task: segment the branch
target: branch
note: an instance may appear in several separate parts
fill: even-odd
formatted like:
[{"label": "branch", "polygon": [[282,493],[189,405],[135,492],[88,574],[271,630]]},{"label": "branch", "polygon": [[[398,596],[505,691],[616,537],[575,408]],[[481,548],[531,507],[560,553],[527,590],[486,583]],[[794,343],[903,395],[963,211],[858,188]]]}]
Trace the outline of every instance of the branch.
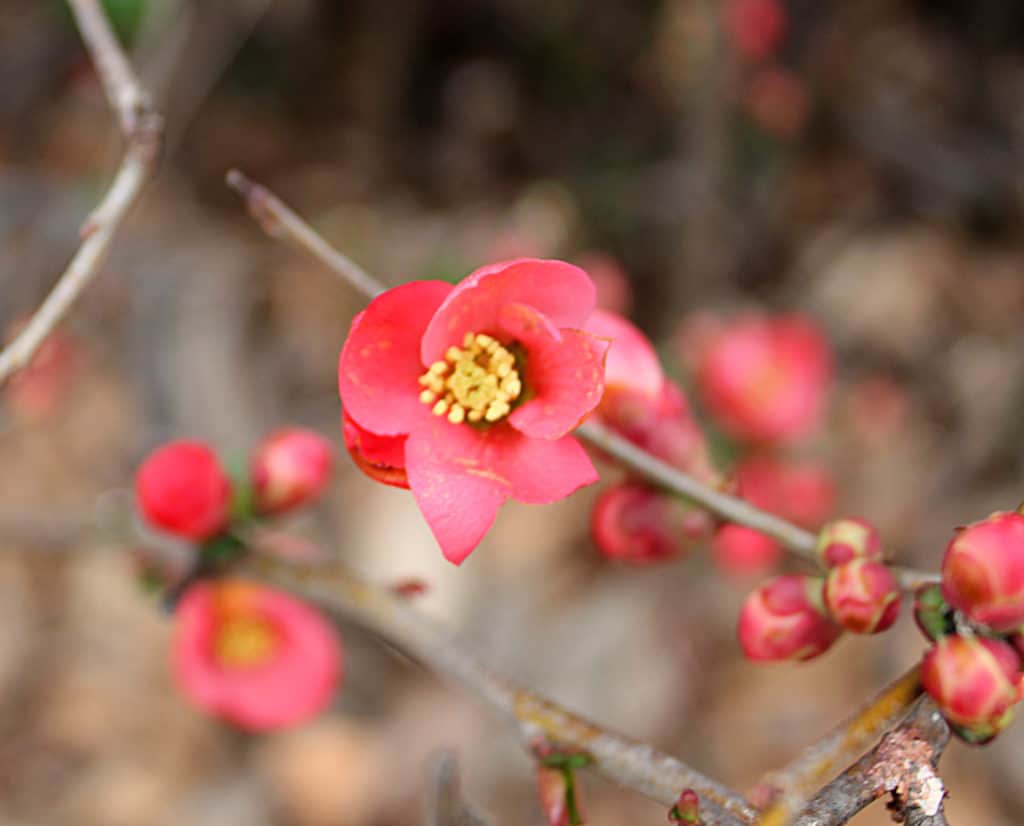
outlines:
[{"label": "branch", "polygon": [[161,145],[162,119],[151,107],[97,0],[68,0],[86,46],[100,76],[106,96],[116,115],[126,150],[113,182],[104,198],[84,223],[81,232],[82,243],[60,279],[20,333],[0,354],[0,386],[17,370],[26,366],[47,336],[66,314],[74,302],[99,271],[117,231],[152,175]]},{"label": "branch", "polygon": [[[241,566],[240,573],[292,592],[362,626],[437,673],[460,684],[515,727],[527,749],[541,737],[558,749],[586,752],[596,773],[670,807],[684,788],[693,788],[701,799],[701,813],[707,825],[739,826],[752,823],[756,813],[742,797],[674,758],[651,747],[607,731],[485,667],[445,631],[408,605],[408,601],[388,590],[362,582],[337,562],[304,565],[276,560],[265,554],[257,554]],[[272,551],[267,542],[257,536],[251,540],[254,548]]]},{"label": "branch", "polygon": [[[724,520],[749,527],[774,538],[796,555],[816,563],[814,534],[777,516],[764,511],[743,500],[710,487],[675,467],[668,464],[616,434],[596,421],[590,420],[576,429],[575,434],[617,459],[622,465],[667,490],[700,505]],[[269,190],[251,180],[238,170],[230,170],[226,182],[241,195],[249,211],[268,235],[291,245],[319,262],[370,299],[387,289],[382,283],[332,247],[303,219]],[[938,576],[895,567],[893,571],[904,590],[912,590],[921,584],[939,581]]]},{"label": "branch", "polygon": [[475,811],[463,798],[461,792],[456,757],[450,752],[442,752],[431,763],[431,778],[430,797],[427,809],[426,826],[491,826],[491,822]]},{"label": "branch", "polygon": [[758,821],[758,826],[787,826],[793,814],[801,809],[807,800],[844,766],[863,753],[885,733],[906,717],[909,709],[922,693],[918,667],[915,666],[895,680],[852,716],[823,738],[803,751],[796,759],[784,768],[770,774],[759,785],[774,792],[774,801]]},{"label": "branch", "polygon": [[938,761],[950,737],[950,730],[930,699],[922,698],[903,724],[885,736],[877,747],[819,791],[793,822],[793,826],[837,826],[845,823],[866,806],[888,793],[892,795],[891,809],[900,814],[904,823],[920,826],[947,826],[942,804],[946,793],[943,782],[936,772]]}]

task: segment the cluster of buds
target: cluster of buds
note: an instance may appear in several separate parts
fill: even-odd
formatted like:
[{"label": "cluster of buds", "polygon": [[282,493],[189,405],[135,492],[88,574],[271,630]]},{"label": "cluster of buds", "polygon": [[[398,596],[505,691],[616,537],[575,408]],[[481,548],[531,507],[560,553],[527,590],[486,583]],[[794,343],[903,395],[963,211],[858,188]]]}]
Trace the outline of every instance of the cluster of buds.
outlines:
[{"label": "cluster of buds", "polygon": [[1010,723],[1024,688],[1024,539],[1024,517],[1018,512],[997,512],[982,520],[958,529],[944,554],[941,585],[921,587],[915,597],[915,618],[920,629],[934,643],[925,654],[921,666],[922,684],[949,722],[954,733],[969,743],[982,744],[991,740]]},{"label": "cluster of buds", "polygon": [[202,709],[243,729],[259,731],[297,724],[328,704],[342,676],[342,648],[332,628],[317,612],[285,594],[265,587],[207,576],[245,550],[238,536],[246,522],[290,511],[315,499],[325,489],[332,472],[332,448],[326,440],[311,431],[293,428],[273,433],[254,450],[246,477],[233,480],[211,448],[202,442],[182,440],[164,445],[150,453],[136,473],[136,492],[139,510],[149,526],[195,545],[194,569],[174,584],[175,631],[172,653],[174,679],[186,698]]},{"label": "cluster of buds", "polygon": [[[709,483],[715,483],[706,440],[681,389],[665,377],[654,348],[641,331],[624,318],[608,311],[595,311],[587,326],[588,332],[611,340],[605,370],[605,393],[595,414],[609,427],[653,455]],[[708,536],[713,523],[706,512],[636,479],[628,478],[605,489],[592,511],[591,532],[595,545],[609,559],[634,563],[647,563],[674,558]]]},{"label": "cluster of buds", "polygon": [[806,660],[822,654],[846,631],[861,634],[879,633],[892,626],[899,614],[900,589],[895,577],[881,561],[881,546],[874,527],[860,519],[843,519],[828,523],[819,535],[818,554],[830,566],[825,578],[793,575],[776,577],[753,591],[745,602],[739,618],[738,637],[746,658],[756,661]]}]

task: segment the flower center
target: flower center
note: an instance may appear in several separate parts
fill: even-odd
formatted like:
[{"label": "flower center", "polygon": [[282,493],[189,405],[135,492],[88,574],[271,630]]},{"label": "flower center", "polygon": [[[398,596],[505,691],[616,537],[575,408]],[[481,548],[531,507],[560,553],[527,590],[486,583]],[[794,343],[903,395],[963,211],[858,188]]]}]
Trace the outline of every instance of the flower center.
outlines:
[{"label": "flower center", "polygon": [[236,617],[223,621],[216,634],[215,643],[215,657],[219,664],[227,668],[249,668],[263,665],[272,657],[278,646],[277,635],[271,625],[262,619],[251,617]]},{"label": "flower center", "polygon": [[421,402],[432,406],[432,412],[439,416],[446,415],[449,421],[456,424],[464,421],[495,423],[510,413],[512,403],[521,395],[523,388],[514,355],[490,335],[470,332],[466,334],[462,347],[450,346],[443,360],[435,361],[418,380],[424,388],[420,395]]}]

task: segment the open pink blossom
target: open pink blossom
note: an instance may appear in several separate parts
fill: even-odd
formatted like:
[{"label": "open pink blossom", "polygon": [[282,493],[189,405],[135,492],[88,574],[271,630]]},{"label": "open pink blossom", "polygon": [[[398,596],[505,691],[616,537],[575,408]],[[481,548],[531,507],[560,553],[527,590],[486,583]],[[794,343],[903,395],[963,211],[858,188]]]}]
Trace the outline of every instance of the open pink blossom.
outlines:
[{"label": "open pink blossom", "polygon": [[733,437],[747,442],[762,443],[789,442],[807,435],[818,423],[824,407],[825,395],[832,372],[831,353],[827,342],[817,326],[809,319],[796,316],[761,317],[747,316],[720,327],[714,335],[708,336],[698,360],[697,380],[704,402],[719,424]]},{"label": "open pink blossom", "polygon": [[[458,564],[478,545],[505,499],[537,504],[553,502],[598,479],[584,448],[569,433],[597,406],[603,391],[604,362],[608,341],[581,330],[594,307],[595,288],[585,272],[565,262],[522,259],[480,268],[455,286],[435,281],[413,281],[378,295],[354,321],[339,360],[340,397],[360,442],[359,451],[368,462],[405,471],[407,482],[446,558]],[[388,456],[370,457],[370,435],[382,439],[372,446]]]},{"label": "open pink blossom", "polygon": [[197,583],[188,589],[176,607],[172,662],[175,680],[185,696],[201,708],[244,729],[254,731],[270,730],[300,723],[323,709],[330,701],[342,677],[343,658],[339,641],[330,625],[313,609],[279,591],[235,581]]}]

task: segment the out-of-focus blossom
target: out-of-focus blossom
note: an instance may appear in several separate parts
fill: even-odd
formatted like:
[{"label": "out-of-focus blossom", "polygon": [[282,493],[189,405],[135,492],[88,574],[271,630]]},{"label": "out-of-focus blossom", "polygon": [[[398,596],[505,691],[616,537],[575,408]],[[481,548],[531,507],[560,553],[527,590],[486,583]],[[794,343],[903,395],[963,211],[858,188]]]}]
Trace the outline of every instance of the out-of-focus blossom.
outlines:
[{"label": "out-of-focus blossom", "polygon": [[475,548],[492,523],[500,504],[510,497],[526,503],[551,503],[596,480],[598,475],[582,446],[569,433],[600,403],[608,342],[581,329],[595,306],[594,286],[584,271],[563,262],[523,259],[480,268],[454,287],[441,282],[413,281],[379,295],[354,321],[339,360],[339,390],[348,417],[366,433],[404,441],[403,463],[408,484],[446,558],[458,564]]},{"label": "out-of-focus blossom", "polygon": [[946,549],[942,567],[943,594],[947,601],[974,621],[999,631],[1011,631],[1024,624],[1024,516],[1016,512],[997,512],[958,531]]},{"label": "out-of-focus blossom", "polygon": [[820,579],[805,576],[788,575],[775,577],[757,588],[748,595],[741,610],[738,625],[738,640],[747,659],[757,661],[807,660],[818,656],[831,646],[842,633],[842,629],[824,614],[820,603],[822,583]]},{"label": "out-of-focus blossom", "polygon": [[823,594],[825,606],[832,618],[847,631],[862,634],[871,634],[883,632],[893,625],[898,617],[901,591],[895,578],[886,566],[879,562],[865,559],[854,559],[830,570],[826,578]]},{"label": "out-of-focus blossom", "polygon": [[760,317],[747,315],[721,327],[708,340],[699,358],[696,376],[702,399],[717,422],[734,438],[753,443],[790,442],[809,435],[819,423],[832,370],[831,356],[828,344],[816,325],[809,319],[797,316]]},{"label": "out-of-focus blossom", "polygon": [[298,507],[318,497],[329,482],[333,468],[333,452],[330,443],[316,432],[300,428],[287,428],[273,433],[256,448],[251,463],[251,473],[257,510],[262,513],[276,514]]},{"label": "out-of-focus blossom", "polygon": [[229,514],[231,495],[231,484],[216,455],[206,444],[197,441],[181,440],[163,445],[150,453],[139,468],[136,477],[136,496],[140,511],[146,520],[156,528],[186,539],[198,541],[208,539],[220,532],[226,525]]},{"label": "out-of-focus blossom", "polygon": [[708,533],[712,522],[707,513],[679,499],[640,482],[626,482],[614,485],[603,491],[591,513],[591,533],[595,544],[604,555],[613,560],[634,563],[651,563],[666,560],[679,555]]},{"label": "out-of-focus blossom", "polygon": [[[815,528],[825,520],[834,507],[836,492],[834,481],[824,468],[810,461],[787,462],[767,454],[755,454],[743,461],[735,471],[736,491],[738,495],[755,506],[779,515],[809,529]],[[744,577],[764,572],[775,566],[781,555],[781,548],[775,540],[744,526],[726,524],[717,530],[712,546],[713,558],[722,571]]]},{"label": "out-of-focus blossom", "polygon": [[779,0],[728,0],[725,9],[725,29],[735,49],[744,57],[753,60],[763,60],[773,55],[779,47],[786,32],[788,22],[785,9]]},{"label": "out-of-focus blossom", "polygon": [[1006,725],[1013,706],[1020,698],[1021,676],[1021,660],[1013,648],[1005,641],[989,638],[952,635],[939,640],[924,656],[921,666],[922,685],[949,721],[969,729],[967,739],[972,742],[986,742]]},{"label": "out-of-focus blossom", "polygon": [[630,314],[633,304],[633,291],[625,271],[619,261],[607,253],[596,251],[592,251],[579,256],[578,263],[591,277],[595,284],[597,295],[597,307],[601,310],[622,315]]},{"label": "out-of-focus blossom", "polygon": [[[72,387],[81,362],[80,349],[73,338],[60,330],[54,330],[45,339],[27,365],[13,374],[3,388],[4,399],[12,412],[21,418],[32,421],[43,420],[56,412]],[[11,326],[7,341],[12,341],[24,327],[26,322],[22,321]]]},{"label": "out-of-focus blossom", "polygon": [[834,520],[825,525],[818,534],[816,553],[824,565],[832,567],[857,559],[861,559],[878,561],[882,559],[883,550],[879,533],[876,527],[866,520],[858,517],[847,517],[842,519]]},{"label": "out-of-focus blossom", "polygon": [[744,98],[745,109],[752,119],[767,133],[781,139],[791,139],[799,134],[807,121],[810,105],[806,83],[797,73],[778,65],[771,65],[757,69],[749,81]]},{"label": "out-of-focus blossom", "polygon": [[286,594],[264,587],[234,581],[226,582],[201,582],[190,587],[177,605],[172,656],[174,677],[183,694],[200,708],[246,730],[263,731],[295,725],[320,712],[330,701],[342,677],[342,653],[339,641],[330,625],[315,611]]}]

